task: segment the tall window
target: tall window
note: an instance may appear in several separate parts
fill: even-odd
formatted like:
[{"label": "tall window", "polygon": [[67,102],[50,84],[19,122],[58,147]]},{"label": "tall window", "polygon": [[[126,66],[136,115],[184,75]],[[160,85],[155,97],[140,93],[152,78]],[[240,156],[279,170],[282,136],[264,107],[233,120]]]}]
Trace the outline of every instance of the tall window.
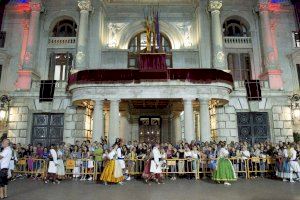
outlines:
[{"label": "tall window", "polygon": [[239,20],[235,19],[229,19],[225,21],[223,25],[223,32],[224,36],[231,37],[249,37],[250,35],[248,31],[248,29],[244,23]]},{"label": "tall window", "polygon": [[297,64],[296,66],[297,68],[297,72],[298,78],[299,88],[300,86],[300,64]]},{"label": "tall window", "polygon": [[[137,58],[139,53],[147,52],[146,51],[146,44],[147,46],[146,39],[146,32],[141,32],[132,38],[130,42],[128,47],[129,51],[128,60],[128,66],[132,68],[136,68],[137,66]],[[172,48],[170,40],[162,33],[161,32],[161,36],[160,45],[161,49],[165,54],[166,52],[166,62],[168,67],[171,67],[172,65],[172,54],[171,50]],[[151,38],[151,45],[153,48],[153,38]]]},{"label": "tall window", "polygon": [[0,82],[1,84],[2,76],[2,65],[0,65]]},{"label": "tall window", "polygon": [[248,53],[235,54],[231,53],[229,53],[227,58],[228,64],[229,69],[230,69],[233,76],[233,78],[235,81],[239,81],[250,80],[251,78],[251,66],[250,57]]},{"label": "tall window", "polygon": [[50,56],[50,61],[49,74],[48,76],[49,80],[66,81],[68,78],[69,72],[72,66],[73,62],[73,58],[72,54],[68,53],[63,53],[55,54],[57,53],[52,53]]},{"label": "tall window", "polygon": [[55,26],[52,33],[52,37],[76,37],[77,31],[77,26],[76,22],[73,21],[68,19],[66,19],[58,22]]}]

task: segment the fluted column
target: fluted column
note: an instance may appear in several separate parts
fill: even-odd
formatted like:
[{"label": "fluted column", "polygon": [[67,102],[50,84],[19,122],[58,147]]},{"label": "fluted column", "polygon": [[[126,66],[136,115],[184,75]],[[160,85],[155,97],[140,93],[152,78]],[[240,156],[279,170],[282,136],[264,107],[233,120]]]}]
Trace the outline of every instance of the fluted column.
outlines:
[{"label": "fluted column", "polygon": [[211,141],[211,131],[210,122],[209,105],[209,100],[205,99],[199,99],[200,105],[200,128],[201,142],[207,142]]},{"label": "fluted column", "polygon": [[76,62],[75,71],[86,69],[88,64],[87,59],[88,58],[87,53],[87,48],[89,28],[89,13],[92,9],[91,0],[78,0],[78,6],[80,10],[80,20],[78,36],[77,41],[77,47]]},{"label": "fluted column", "polygon": [[93,141],[101,142],[101,137],[105,138],[104,137],[104,129],[103,108],[103,100],[95,100],[93,115]]},{"label": "fluted column", "polygon": [[217,69],[224,70],[228,70],[227,65],[225,61],[225,57],[223,43],[222,27],[220,19],[220,10],[222,6],[222,1],[220,0],[210,0],[208,4],[208,8],[211,13],[211,19],[212,35],[212,39],[213,59],[213,67]]},{"label": "fluted column", "polygon": [[24,90],[29,90],[30,88],[32,79],[36,79],[39,77],[38,76],[35,71],[35,67],[36,51],[38,43],[38,33],[39,29],[40,13],[42,9],[42,4],[40,0],[32,0],[30,3],[31,12],[30,13],[30,18],[28,34],[26,44],[26,49],[24,55],[23,61],[22,63],[23,65],[18,72],[18,79],[16,83],[16,87],[19,89]]},{"label": "fluted column", "polygon": [[111,145],[117,140],[115,139],[120,137],[120,129],[119,131],[120,123],[119,108],[119,104],[120,100],[118,99],[112,99],[114,100],[110,100],[110,113],[109,130],[109,137],[108,135],[109,140],[109,144]]},{"label": "fluted column", "polygon": [[273,40],[274,36],[272,34],[269,13],[269,1],[267,0],[259,0],[259,5],[258,3],[261,28],[261,34],[263,46],[262,48],[263,50],[263,56],[264,72],[261,76],[260,78],[264,80],[264,79],[269,81],[270,88],[273,89],[282,89],[283,87],[283,83],[281,75],[282,75],[282,71],[279,68],[278,56],[276,52],[277,52],[276,48],[274,45],[275,42]]},{"label": "fluted column", "polygon": [[184,134],[185,132],[185,138],[188,143],[189,143],[193,140],[195,140],[194,122],[193,117],[193,110],[192,99],[185,99],[184,102],[184,119],[185,129]]}]

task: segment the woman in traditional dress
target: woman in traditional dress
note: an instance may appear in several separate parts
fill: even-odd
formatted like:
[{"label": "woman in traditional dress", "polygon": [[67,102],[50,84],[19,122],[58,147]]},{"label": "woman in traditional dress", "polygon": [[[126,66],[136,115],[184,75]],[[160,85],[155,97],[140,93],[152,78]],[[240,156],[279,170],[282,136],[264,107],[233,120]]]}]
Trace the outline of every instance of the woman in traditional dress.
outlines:
[{"label": "woman in traditional dress", "polygon": [[142,176],[143,179],[144,177],[145,182],[149,184],[150,184],[149,181],[154,178],[153,174],[151,174],[150,169],[151,165],[151,161],[153,158],[152,152],[149,150],[148,150],[144,160],[145,160],[145,165],[144,170]]},{"label": "woman in traditional dress", "polygon": [[57,163],[57,171],[58,179],[60,180],[65,179],[65,168],[63,160],[64,160],[64,154],[63,147],[61,146],[59,146],[57,153],[57,158],[58,156]]},{"label": "woman in traditional dress", "polygon": [[106,186],[108,182],[111,183],[117,183],[122,185],[123,183],[124,177],[122,171],[122,169],[118,161],[117,160],[117,154],[118,144],[114,144],[111,151],[108,155],[109,162],[108,160],[106,164],[106,165],[101,175],[100,180],[104,182],[104,183]]},{"label": "woman in traditional dress", "polygon": [[236,181],[237,179],[233,166],[231,162],[228,158],[229,153],[227,149],[225,149],[225,145],[224,142],[221,146],[222,148],[220,149],[218,157],[216,170],[213,173],[212,179],[217,182],[224,181],[224,185],[232,185],[228,182],[231,181]]}]

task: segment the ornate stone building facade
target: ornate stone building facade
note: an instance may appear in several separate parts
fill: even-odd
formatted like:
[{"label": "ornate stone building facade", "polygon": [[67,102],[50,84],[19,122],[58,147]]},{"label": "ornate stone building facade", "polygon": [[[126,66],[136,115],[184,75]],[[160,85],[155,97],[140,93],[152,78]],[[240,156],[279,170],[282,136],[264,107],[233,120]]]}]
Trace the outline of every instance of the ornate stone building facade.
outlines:
[{"label": "ornate stone building facade", "polygon": [[[64,142],[73,143],[77,140],[89,139],[99,141],[101,137],[107,136],[110,142],[121,136],[127,141],[176,142],[183,139],[204,141],[219,140],[233,141],[244,140],[251,142],[268,140],[275,141],[293,141],[293,132],[300,131],[299,120],[290,106],[289,96],[299,91],[300,50],[297,17],[293,3],[289,1],[249,0],[106,0],[56,0],[46,1],[40,0],[16,1],[2,2],[4,9],[1,31],[6,33],[4,45],[0,49],[1,81],[0,88],[1,94],[8,94],[11,98],[7,131],[12,141],[23,143],[42,143],[46,144]],[[151,6],[159,11],[160,44],[168,68],[163,71],[141,71],[140,66],[141,56],[154,56],[145,54],[146,43],[145,12]],[[42,98],[46,92],[55,94],[53,98]]]}]

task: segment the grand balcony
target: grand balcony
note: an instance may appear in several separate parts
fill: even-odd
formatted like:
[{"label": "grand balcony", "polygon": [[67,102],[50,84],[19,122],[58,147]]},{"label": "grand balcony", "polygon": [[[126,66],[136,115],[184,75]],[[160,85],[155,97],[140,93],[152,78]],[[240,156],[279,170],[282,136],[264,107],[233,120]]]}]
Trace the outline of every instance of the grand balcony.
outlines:
[{"label": "grand balcony", "polygon": [[68,85],[81,84],[116,84],[120,83],[126,84],[133,83],[137,84],[143,82],[160,82],[177,81],[195,83],[205,84],[218,83],[224,83],[233,86],[233,82],[232,75],[221,70],[213,69],[166,69],[165,71],[153,72],[146,72],[136,69],[114,69],[110,70],[106,69],[99,69],[95,70],[86,70],[80,71],[74,74],[70,75]]},{"label": "grand balcony", "polygon": [[236,48],[243,49],[247,49],[252,48],[252,38],[250,37],[224,37],[224,40],[225,48],[231,49]]}]

